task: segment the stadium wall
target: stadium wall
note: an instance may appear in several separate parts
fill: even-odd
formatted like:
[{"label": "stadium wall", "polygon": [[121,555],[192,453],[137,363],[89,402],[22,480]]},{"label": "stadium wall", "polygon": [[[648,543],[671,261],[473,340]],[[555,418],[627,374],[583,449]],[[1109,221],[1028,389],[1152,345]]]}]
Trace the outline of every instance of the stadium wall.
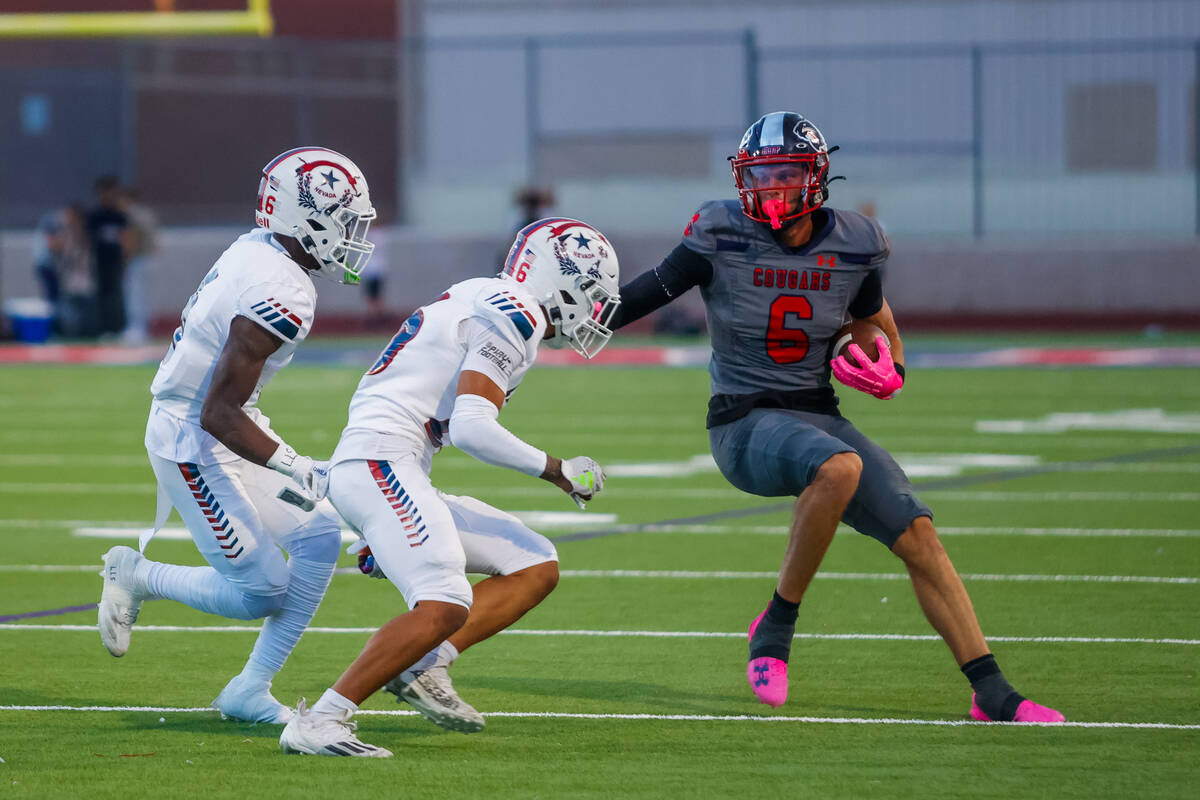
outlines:
[{"label": "stadium wall", "polygon": [[[898,316],[911,327],[975,328],[1052,327],[1126,328],[1153,324],[1200,329],[1200,241],[1188,238],[1142,241],[1121,238],[1074,240],[1054,239],[999,242],[894,240],[885,289]],[[448,236],[410,228],[384,228],[377,231],[380,263],[386,267],[385,298],[389,308],[401,314],[435,297],[451,282],[494,273],[509,241],[502,235]],[[178,313],[210,265],[244,228],[169,228],[162,234],[162,247],[151,263],[146,290],[157,333],[168,333],[177,323]],[[5,298],[37,296],[32,266],[33,233],[0,233],[0,287]],[[609,231],[627,279],[654,265],[678,242],[679,232],[652,234]],[[362,329],[359,319],[365,304],[362,288],[320,284],[318,331],[351,332]],[[698,320],[703,309],[697,291],[692,293],[668,312]]]}]

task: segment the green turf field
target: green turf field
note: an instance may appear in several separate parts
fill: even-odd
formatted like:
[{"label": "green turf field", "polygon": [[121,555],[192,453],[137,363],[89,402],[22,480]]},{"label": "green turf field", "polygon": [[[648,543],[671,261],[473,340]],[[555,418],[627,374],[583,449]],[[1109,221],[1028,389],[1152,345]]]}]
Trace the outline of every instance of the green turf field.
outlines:
[{"label": "green turf field", "polygon": [[[921,485],[1005,672],[1023,693],[1063,710],[1074,725],[1054,728],[965,724],[970,691],[943,644],[931,636],[897,560],[876,543],[849,531],[837,538],[801,610],[788,705],[774,711],[756,703],[745,683],[745,626],[769,599],[785,539],[780,500],[741,495],[704,464],[706,376],[702,370],[534,369],[502,417],[515,432],[563,457],[586,453],[613,467],[605,493],[588,507],[602,537],[562,539],[560,588],[512,630],[467,652],[451,670],[461,694],[489,717],[486,731],[472,736],[445,732],[410,714],[360,715],[360,737],[397,753],[380,761],[283,756],[276,727],[223,722],[206,706],[246,659],[254,630],[202,630],[213,625],[247,628],[164,601],[146,603],[127,657],[113,660],[99,643],[93,609],[10,620],[0,626],[0,793],[5,797],[782,797],[1194,797],[1200,782],[1200,701],[1196,664],[1200,646],[1200,375],[1188,369],[915,370],[901,399],[886,403],[859,396],[845,398],[846,415],[897,455]],[[99,556],[117,540],[79,536],[84,529],[142,526],[154,516],[154,484],[141,443],[152,367],[10,367],[0,369],[0,617],[87,605],[99,598]],[[281,701],[315,700],[358,652],[371,630],[404,608],[388,583],[339,573],[306,637],[274,684]],[[296,365],[278,376],[262,401],[277,430],[302,453],[327,457],[336,441],[359,370]],[[575,506],[548,484],[482,465],[451,449],[435,460],[434,482],[509,510],[571,512]],[[980,420],[1038,421],[1067,412],[1081,413],[1063,430],[979,431]],[[155,540],[148,555],[176,563],[199,563],[189,541]],[[405,711],[381,694],[363,706],[369,712]],[[574,537],[583,527],[553,527],[551,537]]]}]

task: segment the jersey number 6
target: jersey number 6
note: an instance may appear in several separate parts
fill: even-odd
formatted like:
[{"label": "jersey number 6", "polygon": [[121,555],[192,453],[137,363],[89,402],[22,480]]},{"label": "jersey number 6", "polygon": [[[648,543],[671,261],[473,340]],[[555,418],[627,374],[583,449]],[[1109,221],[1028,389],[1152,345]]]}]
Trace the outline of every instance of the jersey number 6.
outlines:
[{"label": "jersey number 6", "polygon": [[801,361],[807,354],[809,347],[808,335],[801,328],[789,326],[789,314],[796,320],[807,320],[812,318],[812,306],[804,296],[790,295],[780,295],[771,304],[769,311],[769,321],[766,334],[766,350],[770,358],[777,364],[789,364]]}]

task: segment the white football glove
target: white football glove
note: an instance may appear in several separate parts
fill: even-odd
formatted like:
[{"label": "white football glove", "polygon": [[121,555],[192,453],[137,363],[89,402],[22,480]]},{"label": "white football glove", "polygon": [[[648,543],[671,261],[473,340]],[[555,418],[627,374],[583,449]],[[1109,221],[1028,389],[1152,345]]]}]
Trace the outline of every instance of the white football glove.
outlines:
[{"label": "white football glove", "polygon": [[[282,443],[265,465],[290,477],[298,484],[305,499],[314,504],[327,496],[329,482],[327,461],[315,461],[309,457],[299,455],[288,445]],[[286,490],[280,492],[280,498],[290,501],[285,496]],[[312,509],[300,506],[306,510]]]},{"label": "white football glove", "polygon": [[602,490],[606,476],[599,464],[592,457],[580,456],[562,461],[561,469],[563,476],[570,481],[572,488],[568,493],[581,510],[585,509],[585,504]]},{"label": "white football glove", "polygon": [[360,538],[347,548],[347,553],[357,555],[358,565],[360,572],[373,578],[386,579],[387,577],[371,552],[365,539]]}]

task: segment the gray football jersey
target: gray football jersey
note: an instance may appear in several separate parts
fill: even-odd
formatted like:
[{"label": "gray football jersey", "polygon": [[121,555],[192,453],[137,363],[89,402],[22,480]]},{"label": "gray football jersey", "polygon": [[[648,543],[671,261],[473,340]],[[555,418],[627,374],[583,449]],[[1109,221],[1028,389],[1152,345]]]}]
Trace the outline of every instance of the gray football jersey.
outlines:
[{"label": "gray football jersey", "polygon": [[788,391],[829,386],[830,343],[869,271],[880,268],[889,255],[888,239],[874,220],[853,211],[824,208],[825,225],[815,228],[807,246],[793,250],[776,243],[767,225],[748,219],[735,199],[704,203],[685,230],[683,244],[712,262],[713,280],[701,287],[712,344],[710,368],[712,394],[746,394],[768,390]]}]

